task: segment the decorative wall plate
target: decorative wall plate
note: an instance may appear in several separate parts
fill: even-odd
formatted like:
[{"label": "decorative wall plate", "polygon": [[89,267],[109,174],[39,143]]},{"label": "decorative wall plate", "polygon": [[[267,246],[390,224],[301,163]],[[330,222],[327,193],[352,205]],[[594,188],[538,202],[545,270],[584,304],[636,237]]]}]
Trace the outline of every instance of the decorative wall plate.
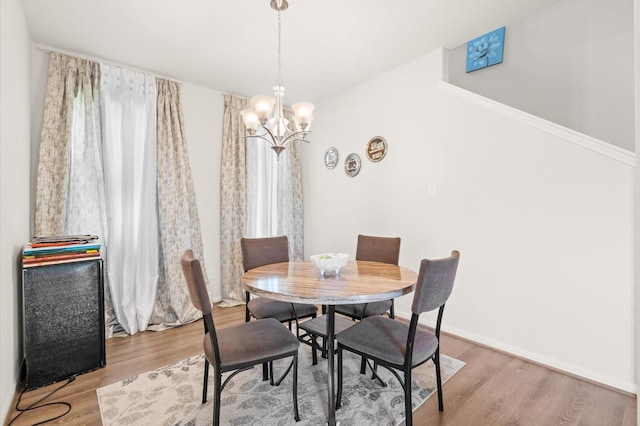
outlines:
[{"label": "decorative wall plate", "polygon": [[374,136],[376,137],[371,138],[367,144],[367,155],[369,159],[374,162],[377,162],[383,159],[386,154],[387,150],[387,144],[385,138],[378,136]]},{"label": "decorative wall plate", "polygon": [[355,177],[359,173],[361,166],[361,161],[359,156],[355,153],[351,153],[346,157],[344,165],[346,174],[351,177]]},{"label": "decorative wall plate", "polygon": [[337,165],[338,159],[339,158],[337,149],[335,147],[331,147],[326,150],[324,158],[324,163],[326,168],[328,169],[332,169]]}]

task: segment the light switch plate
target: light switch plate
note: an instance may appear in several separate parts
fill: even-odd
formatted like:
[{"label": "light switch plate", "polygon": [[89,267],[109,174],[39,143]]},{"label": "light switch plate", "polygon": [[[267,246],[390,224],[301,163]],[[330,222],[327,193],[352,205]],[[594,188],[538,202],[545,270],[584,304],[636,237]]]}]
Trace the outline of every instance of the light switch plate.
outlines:
[{"label": "light switch plate", "polygon": [[432,184],[427,186],[427,197],[430,198],[436,198],[436,185]]}]

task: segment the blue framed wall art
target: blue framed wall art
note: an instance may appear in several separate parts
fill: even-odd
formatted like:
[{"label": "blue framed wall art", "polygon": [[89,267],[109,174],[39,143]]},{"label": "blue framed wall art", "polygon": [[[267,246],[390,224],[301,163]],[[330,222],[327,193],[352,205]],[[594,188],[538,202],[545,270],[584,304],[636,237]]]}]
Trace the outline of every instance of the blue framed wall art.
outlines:
[{"label": "blue framed wall art", "polygon": [[503,62],[504,41],[505,33],[505,28],[504,26],[495,30],[470,41],[467,44],[466,72],[468,73],[473,71]]}]

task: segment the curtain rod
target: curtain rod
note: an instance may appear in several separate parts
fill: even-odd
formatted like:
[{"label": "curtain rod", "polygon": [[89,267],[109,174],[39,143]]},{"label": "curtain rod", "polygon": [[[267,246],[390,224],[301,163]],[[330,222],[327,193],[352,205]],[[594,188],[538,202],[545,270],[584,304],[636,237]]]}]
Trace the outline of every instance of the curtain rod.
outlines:
[{"label": "curtain rod", "polygon": [[107,60],[101,58],[83,55],[73,52],[55,48],[48,46],[36,43],[32,43],[32,46],[37,50],[44,53],[58,53],[76,57],[81,59],[88,60],[96,62],[101,62],[108,65],[123,67],[127,68],[130,70],[150,74],[157,77],[175,82],[181,84],[185,83],[174,78],[166,77],[150,71],[129,65]]}]

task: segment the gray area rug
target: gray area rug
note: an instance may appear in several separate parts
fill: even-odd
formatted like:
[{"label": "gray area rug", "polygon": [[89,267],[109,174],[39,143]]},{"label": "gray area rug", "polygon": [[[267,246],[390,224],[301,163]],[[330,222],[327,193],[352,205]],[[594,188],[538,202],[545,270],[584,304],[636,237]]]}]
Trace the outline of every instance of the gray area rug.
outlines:
[{"label": "gray area rug", "polygon": [[[213,368],[210,369],[209,395],[207,404],[201,404],[204,357],[200,355],[98,389],[97,393],[103,425],[107,426],[136,425],[208,425],[212,424]],[[299,353],[298,400],[301,421],[296,423],[293,417],[292,392],[292,373],[288,375],[280,386],[274,388],[262,380],[262,370],[260,366],[238,374],[227,384],[222,393],[221,425],[264,425],[273,426],[294,425],[301,426],[325,424],[327,413],[327,360],[320,358],[316,367],[311,364],[310,347],[301,344]],[[360,358],[345,351],[344,366],[344,382],[342,406],[336,413],[336,418],[342,426],[359,425],[396,425],[404,420],[404,400],[402,388],[393,375],[383,368],[378,369],[381,376],[389,385],[382,388],[377,381],[371,381],[371,374],[359,375]],[[435,370],[433,362],[429,361],[413,371],[412,396],[414,410],[436,391]],[[441,354],[441,363],[444,383],[463,366],[464,362]],[[287,366],[282,362],[273,366],[276,376]]]}]

